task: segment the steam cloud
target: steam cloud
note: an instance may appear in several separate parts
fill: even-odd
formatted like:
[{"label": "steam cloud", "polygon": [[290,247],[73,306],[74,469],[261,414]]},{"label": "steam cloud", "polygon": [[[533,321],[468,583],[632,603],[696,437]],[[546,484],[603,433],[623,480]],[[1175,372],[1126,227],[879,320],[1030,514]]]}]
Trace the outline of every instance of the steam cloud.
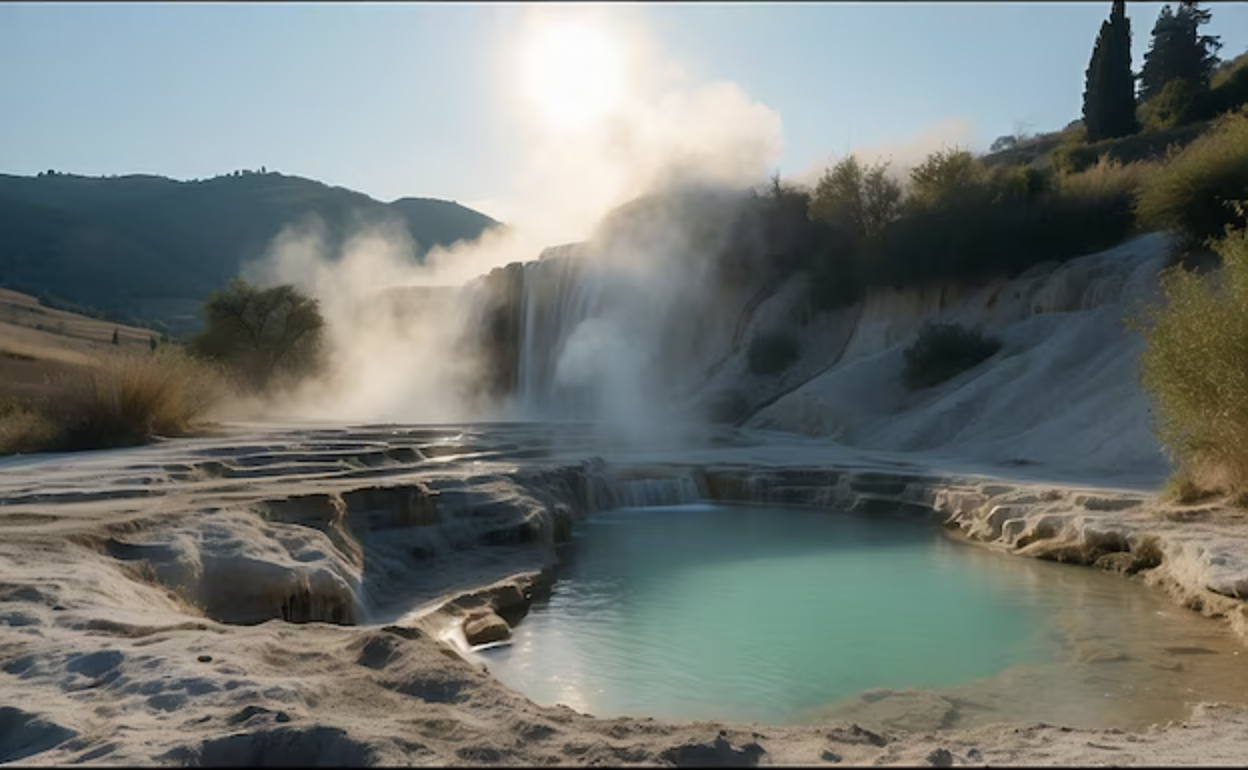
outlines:
[{"label": "steam cloud", "polygon": [[[954,146],[969,147],[976,136],[971,122],[963,118],[954,118],[935,123],[921,130],[905,141],[862,146],[851,149],[847,154],[857,157],[859,161],[868,164],[884,161],[889,163],[887,175],[904,183],[908,180],[909,171],[920,163],[933,152]],[[826,158],[823,162],[792,176],[791,181],[797,184],[813,188],[827,167],[838,160],[840,156]]]},{"label": "steam cloud", "polygon": [[[331,371],[280,400],[285,415],[313,420],[439,422],[481,417],[453,386],[480,365],[459,343],[477,316],[470,302],[454,302],[412,319],[376,310],[377,293],[396,287],[461,285],[499,265],[536,259],[543,247],[588,238],[606,211],[650,191],[692,186],[739,188],[760,182],[781,153],[782,127],[779,115],[729,82],[689,87],[661,77],[674,69],[668,61],[646,60],[644,86],[601,126],[574,134],[537,134],[514,182],[520,193],[510,207],[517,219],[474,242],[431,251],[419,265],[413,244],[402,226],[378,225],[359,231],[334,255],[322,226],[314,220],[293,224],[274,241],[264,258],[247,268],[244,275],[261,285],[295,283],[319,299],[328,323]],[[568,334],[554,373],[561,385],[596,389],[598,418],[636,434],[665,422],[656,402],[656,347],[667,331],[661,326],[676,308],[696,306],[705,268],[704,252],[722,244],[695,242],[669,217],[647,222],[645,238],[615,238],[599,257],[622,291],[609,313],[588,319]]]}]

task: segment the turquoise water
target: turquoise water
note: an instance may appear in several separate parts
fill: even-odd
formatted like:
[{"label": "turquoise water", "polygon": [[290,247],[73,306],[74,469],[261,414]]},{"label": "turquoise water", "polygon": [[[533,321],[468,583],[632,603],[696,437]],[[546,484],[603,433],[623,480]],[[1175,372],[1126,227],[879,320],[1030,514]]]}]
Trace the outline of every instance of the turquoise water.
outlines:
[{"label": "turquoise water", "polygon": [[[1195,637],[1173,610],[1140,586],[1090,570],[1034,562],[951,542],[933,525],[897,517],[865,517],[806,509],[696,505],[622,510],[600,513],[578,528],[549,601],[539,602],[515,630],[512,644],[477,652],[497,678],[541,704],[562,703],[595,716],[649,716],[666,719],[712,719],[779,723],[801,721],[832,707],[832,713],[879,709],[879,695],[860,697],[864,691],[922,689],[956,694],[963,705],[980,701],[983,718],[1072,718],[1090,724],[1120,723],[1124,708],[1140,718],[1162,718],[1182,705],[1182,699],[1153,707],[1167,689],[1191,689],[1191,662],[1162,671],[1149,656],[1164,658],[1168,634],[1189,647]],[[1200,625],[1201,640],[1220,661],[1199,656],[1199,666],[1220,663],[1233,653],[1218,630]],[[931,721],[930,703],[898,700],[901,720]],[[1235,657],[1234,687],[1242,694],[1244,665]],[[961,718],[951,710],[930,726],[949,726]],[[1149,649],[1137,649],[1144,625],[1152,636]],[[1232,685],[1226,674],[1211,670],[1207,679]],[[1128,650],[1114,640],[1115,629],[1126,635]]]}]

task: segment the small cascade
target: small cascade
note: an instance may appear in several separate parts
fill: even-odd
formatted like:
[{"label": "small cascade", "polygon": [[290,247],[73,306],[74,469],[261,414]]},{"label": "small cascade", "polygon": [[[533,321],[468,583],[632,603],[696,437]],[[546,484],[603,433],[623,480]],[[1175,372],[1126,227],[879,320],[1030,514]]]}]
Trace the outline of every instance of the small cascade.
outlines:
[{"label": "small cascade", "polygon": [[698,485],[694,479],[688,476],[679,476],[666,478],[637,478],[608,480],[606,486],[612,503],[611,508],[627,508],[679,505],[697,502],[702,499]]}]

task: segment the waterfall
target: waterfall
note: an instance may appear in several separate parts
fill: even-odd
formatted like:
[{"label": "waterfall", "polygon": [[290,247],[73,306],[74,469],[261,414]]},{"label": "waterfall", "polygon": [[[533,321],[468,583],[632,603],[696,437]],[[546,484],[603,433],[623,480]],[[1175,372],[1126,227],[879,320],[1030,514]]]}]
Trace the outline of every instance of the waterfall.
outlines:
[{"label": "waterfall", "polygon": [[669,478],[620,479],[609,482],[609,486],[613,507],[649,507],[686,504],[696,502],[702,499],[696,480],[689,476]]},{"label": "waterfall", "polygon": [[582,322],[595,316],[601,309],[601,291],[603,284],[597,271],[587,268],[584,253],[566,245],[545,250],[539,260],[521,265],[519,292],[521,320],[516,397],[522,411],[529,416],[585,417],[589,404],[584,389],[559,387],[555,378],[558,361],[571,334]]},{"label": "waterfall", "polygon": [[517,266],[518,335],[515,396],[519,412],[527,418],[612,420],[624,426],[669,419],[657,413],[703,381],[715,363],[731,349],[731,322],[736,306],[698,291],[704,286],[676,270],[660,277],[618,264],[581,246],[547,250],[539,260]]}]

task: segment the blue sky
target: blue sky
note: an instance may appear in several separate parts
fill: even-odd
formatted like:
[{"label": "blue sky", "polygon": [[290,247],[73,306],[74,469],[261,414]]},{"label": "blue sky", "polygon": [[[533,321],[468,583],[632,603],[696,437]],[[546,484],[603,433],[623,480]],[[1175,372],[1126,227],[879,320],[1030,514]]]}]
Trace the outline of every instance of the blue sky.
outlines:
[{"label": "blue sky", "polygon": [[[504,4],[24,4],[0,3],[0,173],[32,174],[47,168],[86,174],[146,172],[190,179],[263,166],[364,191],[384,201],[407,195],[447,198],[505,210],[513,173],[525,148],[515,115],[512,49],[523,7]],[[785,145],[777,165],[788,174],[812,168],[852,147],[905,143],[932,126],[959,120],[968,127],[958,139],[979,150],[1004,132],[1056,130],[1078,116],[1086,61],[1110,2],[1075,3],[665,4],[630,9],[665,58],[677,61],[698,81],[729,81],[782,117]],[[1213,4],[1208,33],[1222,35],[1226,58],[1248,49],[1248,3]],[[1137,67],[1161,3],[1128,3]]]}]

